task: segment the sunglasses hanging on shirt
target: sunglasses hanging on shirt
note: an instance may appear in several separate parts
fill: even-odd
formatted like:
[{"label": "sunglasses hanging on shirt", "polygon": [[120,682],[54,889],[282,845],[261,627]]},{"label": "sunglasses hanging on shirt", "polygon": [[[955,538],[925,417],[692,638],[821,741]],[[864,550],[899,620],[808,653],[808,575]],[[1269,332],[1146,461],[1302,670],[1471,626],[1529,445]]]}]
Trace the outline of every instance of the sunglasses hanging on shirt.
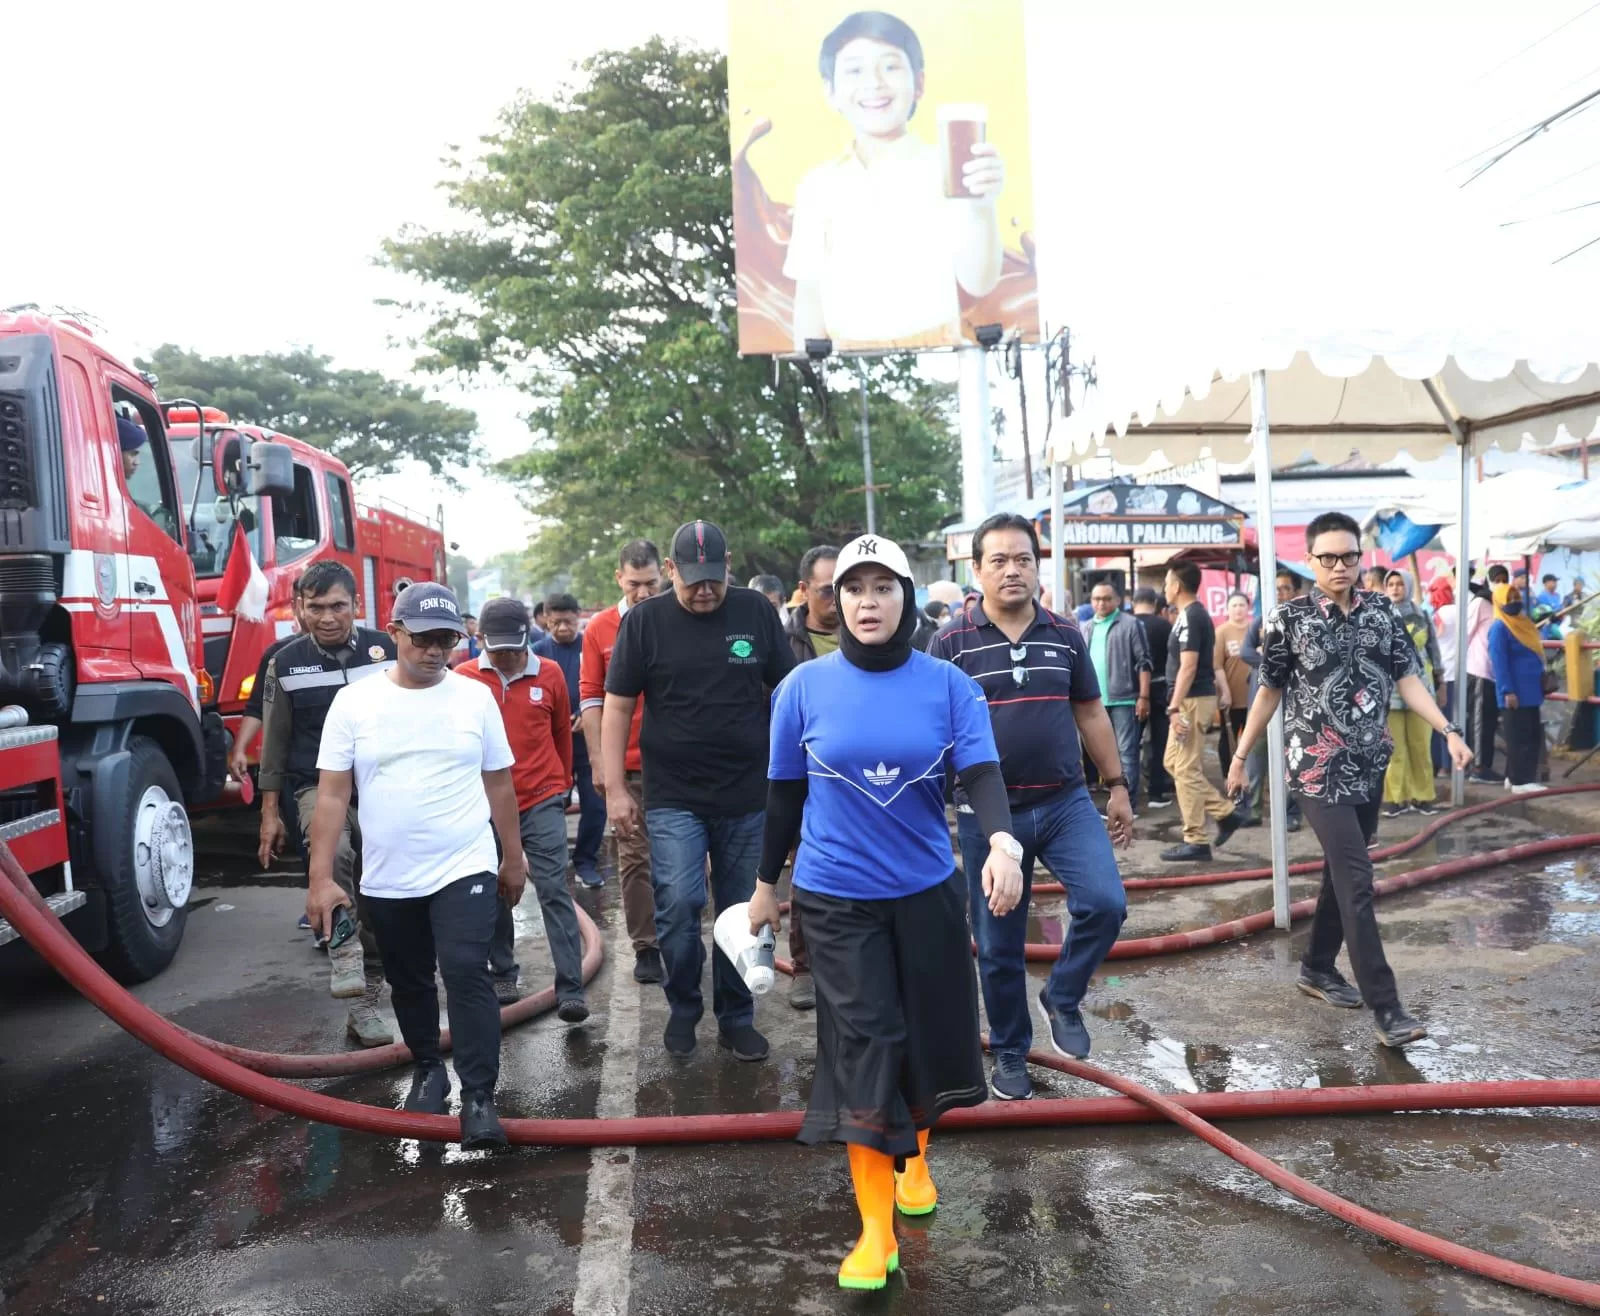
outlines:
[{"label": "sunglasses hanging on shirt", "polygon": [[1012,663],[1011,674],[1014,683],[1017,688],[1024,688],[1028,685],[1029,677],[1029,671],[1025,665],[1027,656],[1026,644],[1014,645],[1009,648],[1009,656]]}]

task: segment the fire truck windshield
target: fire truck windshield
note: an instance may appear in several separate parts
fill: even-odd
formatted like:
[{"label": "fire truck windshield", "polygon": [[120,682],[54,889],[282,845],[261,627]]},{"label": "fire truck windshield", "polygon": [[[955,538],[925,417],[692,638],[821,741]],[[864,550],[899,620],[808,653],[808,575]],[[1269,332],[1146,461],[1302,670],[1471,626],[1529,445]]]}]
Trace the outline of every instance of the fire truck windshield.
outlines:
[{"label": "fire truck windshield", "polygon": [[[189,526],[189,550],[197,577],[218,577],[224,573],[234,536],[236,523],[234,509],[227,500],[217,497],[209,469],[202,473],[197,465],[194,437],[169,437],[169,447],[172,454],[177,485],[184,503]],[[243,497],[236,503],[245,525],[252,553],[258,562],[264,561],[261,516],[258,497]]]}]

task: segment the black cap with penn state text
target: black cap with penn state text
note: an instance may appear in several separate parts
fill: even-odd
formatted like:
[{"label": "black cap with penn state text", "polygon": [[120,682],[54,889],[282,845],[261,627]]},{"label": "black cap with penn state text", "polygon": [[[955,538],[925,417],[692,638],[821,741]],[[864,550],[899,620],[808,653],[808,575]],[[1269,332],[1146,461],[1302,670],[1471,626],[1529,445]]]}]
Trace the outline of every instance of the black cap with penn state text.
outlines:
[{"label": "black cap with penn state text", "polygon": [[435,582],[422,582],[411,585],[396,597],[390,621],[399,624],[413,634],[442,630],[451,630],[463,636],[467,634],[456,597],[448,587]]},{"label": "black cap with penn state text", "polygon": [[706,581],[727,582],[728,550],[725,536],[719,527],[708,521],[698,520],[682,525],[673,536],[670,556],[678,578],[688,585]]}]

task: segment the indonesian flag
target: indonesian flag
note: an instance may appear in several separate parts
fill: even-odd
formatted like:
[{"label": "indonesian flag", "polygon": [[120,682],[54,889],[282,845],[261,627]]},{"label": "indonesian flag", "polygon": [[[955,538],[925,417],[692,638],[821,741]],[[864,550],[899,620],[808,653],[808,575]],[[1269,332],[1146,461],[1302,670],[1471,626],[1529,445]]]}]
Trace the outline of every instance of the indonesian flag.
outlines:
[{"label": "indonesian flag", "polygon": [[268,581],[253,557],[246,534],[242,527],[237,525],[225,572],[220,580],[216,603],[221,611],[235,614],[248,620],[259,621],[264,619],[269,595]]}]

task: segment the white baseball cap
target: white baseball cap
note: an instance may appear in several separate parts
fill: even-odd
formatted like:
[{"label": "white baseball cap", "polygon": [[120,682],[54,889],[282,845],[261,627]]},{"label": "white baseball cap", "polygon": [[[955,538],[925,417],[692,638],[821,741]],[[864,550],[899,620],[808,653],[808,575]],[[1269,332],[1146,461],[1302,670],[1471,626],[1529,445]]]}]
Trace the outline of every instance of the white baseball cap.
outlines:
[{"label": "white baseball cap", "polygon": [[894,542],[878,534],[868,534],[857,537],[844,546],[835,563],[833,579],[837,585],[849,571],[870,564],[880,565],[897,577],[910,578],[912,574],[909,563],[902,549]]}]

